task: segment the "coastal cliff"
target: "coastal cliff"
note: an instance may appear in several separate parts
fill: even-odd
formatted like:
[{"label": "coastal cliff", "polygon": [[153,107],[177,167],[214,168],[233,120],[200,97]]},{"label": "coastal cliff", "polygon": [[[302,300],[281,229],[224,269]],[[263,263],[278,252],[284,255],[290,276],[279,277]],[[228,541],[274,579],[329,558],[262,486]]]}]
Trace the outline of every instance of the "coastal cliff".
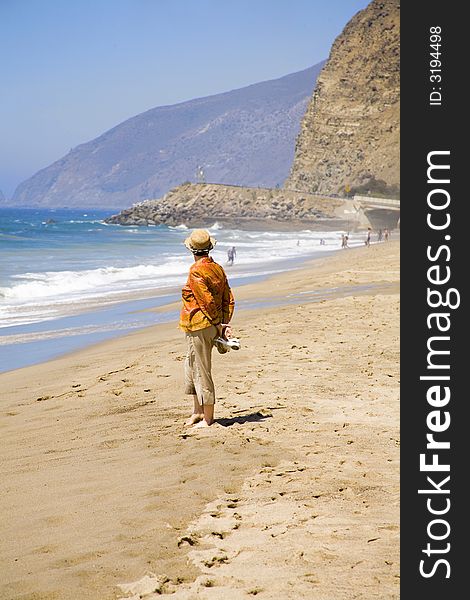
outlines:
[{"label": "coastal cliff", "polygon": [[333,44],[329,58],[318,79],[316,89],[302,121],[290,175],[285,184],[286,188],[324,194],[344,194],[355,190],[375,192],[379,190],[396,197],[399,189],[399,0],[373,0],[366,8],[353,17]]}]

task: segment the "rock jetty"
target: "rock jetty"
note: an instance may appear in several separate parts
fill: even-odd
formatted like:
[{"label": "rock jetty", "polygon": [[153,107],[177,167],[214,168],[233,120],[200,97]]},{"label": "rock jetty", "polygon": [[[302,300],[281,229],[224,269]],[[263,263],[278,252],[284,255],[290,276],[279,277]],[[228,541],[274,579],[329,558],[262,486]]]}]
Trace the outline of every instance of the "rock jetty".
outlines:
[{"label": "rock jetty", "polygon": [[147,200],[106,219],[106,223],[125,225],[140,226],[164,224],[170,226],[185,225],[189,227],[206,227],[216,223],[246,229],[288,229],[300,226],[307,228],[339,228],[345,223],[341,210],[344,203],[341,199],[318,196],[302,192],[282,189],[270,189],[230,186],[215,184],[185,184],[175,188],[159,199]]}]

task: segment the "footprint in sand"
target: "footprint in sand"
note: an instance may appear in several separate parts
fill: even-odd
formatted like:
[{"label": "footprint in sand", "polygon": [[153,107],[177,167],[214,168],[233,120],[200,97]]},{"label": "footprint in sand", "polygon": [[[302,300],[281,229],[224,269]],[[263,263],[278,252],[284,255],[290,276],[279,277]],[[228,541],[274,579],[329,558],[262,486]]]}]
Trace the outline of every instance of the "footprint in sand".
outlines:
[{"label": "footprint in sand", "polygon": [[216,554],[210,558],[205,560],[203,560],[203,565],[209,568],[213,567],[214,565],[223,564],[227,564],[229,561],[228,555],[223,552],[221,552]]},{"label": "footprint in sand", "polygon": [[178,547],[180,547],[186,544],[190,546],[193,546],[198,544],[199,543],[197,538],[195,534],[191,535],[186,535],[182,536],[179,538],[177,543]]}]

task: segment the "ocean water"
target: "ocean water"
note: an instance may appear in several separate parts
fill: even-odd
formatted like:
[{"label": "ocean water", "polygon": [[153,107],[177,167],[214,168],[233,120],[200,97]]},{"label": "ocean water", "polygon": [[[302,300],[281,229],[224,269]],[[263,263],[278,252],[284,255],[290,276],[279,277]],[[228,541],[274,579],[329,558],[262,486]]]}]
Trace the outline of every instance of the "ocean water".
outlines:
[{"label": "ocean water", "polygon": [[[14,209],[0,209],[0,372],[34,363],[133,329],[166,320],[177,319],[177,314],[149,312],[145,310],[177,299],[193,258],[182,244],[189,232],[184,223],[177,227],[125,227],[105,224],[102,220],[112,213],[101,211]],[[224,229],[215,223],[208,229],[218,242],[211,256],[224,266],[232,287],[298,266],[305,260],[341,248],[341,232],[315,232],[307,230],[295,232],[246,231]],[[227,250],[236,246],[237,254],[233,267],[227,265]],[[350,246],[363,243],[363,235],[350,237]]]}]

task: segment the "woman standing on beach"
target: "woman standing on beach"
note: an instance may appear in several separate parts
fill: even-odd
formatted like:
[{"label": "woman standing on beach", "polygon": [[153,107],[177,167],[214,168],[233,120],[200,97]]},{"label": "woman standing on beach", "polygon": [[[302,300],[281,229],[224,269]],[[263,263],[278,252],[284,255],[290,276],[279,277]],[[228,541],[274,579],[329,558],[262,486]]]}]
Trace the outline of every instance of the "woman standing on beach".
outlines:
[{"label": "woman standing on beach", "polygon": [[[186,424],[198,427],[210,426],[214,419],[215,391],[211,373],[211,356],[214,338],[222,335],[222,330],[230,321],[234,308],[234,299],[224,269],[208,255],[217,242],[206,230],[196,229],[183,243],[194,255],[194,262],[190,268],[187,282],[182,291],[182,306],[179,326],[186,333],[187,347],[187,354],[185,362],[185,393],[193,396],[193,413]],[[227,326],[225,334],[228,338],[231,332]]]}]

